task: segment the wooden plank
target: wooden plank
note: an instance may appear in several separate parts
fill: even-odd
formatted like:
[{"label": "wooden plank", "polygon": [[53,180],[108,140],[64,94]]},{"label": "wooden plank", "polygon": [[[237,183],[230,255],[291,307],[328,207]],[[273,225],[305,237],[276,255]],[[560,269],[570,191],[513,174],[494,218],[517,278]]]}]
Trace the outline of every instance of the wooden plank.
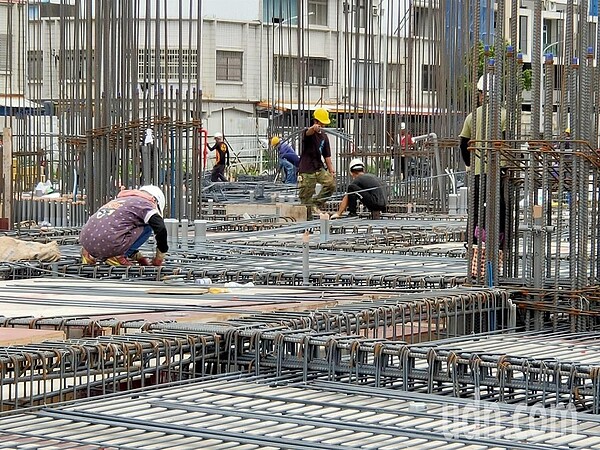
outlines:
[{"label": "wooden plank", "polygon": [[0,346],[23,345],[42,342],[48,340],[65,340],[65,332],[58,330],[28,329],[27,328],[0,328]]},{"label": "wooden plank", "polygon": [[205,288],[183,287],[156,287],[147,290],[146,292],[147,294],[162,295],[200,295],[208,293],[209,289]]}]

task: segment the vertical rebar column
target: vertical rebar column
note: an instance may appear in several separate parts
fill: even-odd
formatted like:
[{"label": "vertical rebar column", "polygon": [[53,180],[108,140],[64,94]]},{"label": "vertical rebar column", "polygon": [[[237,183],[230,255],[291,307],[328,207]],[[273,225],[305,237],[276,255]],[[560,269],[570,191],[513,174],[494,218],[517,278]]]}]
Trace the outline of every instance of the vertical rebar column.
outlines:
[{"label": "vertical rebar column", "polygon": [[310,248],[309,244],[310,240],[310,236],[308,231],[305,231],[303,235],[302,242],[302,248],[303,252],[302,253],[303,257],[302,261],[303,267],[302,275],[303,279],[303,285],[308,287],[309,283],[310,274],[309,263],[309,254]]},{"label": "vertical rebar column", "polygon": [[[487,165],[482,164],[482,180],[484,173],[486,176],[484,190],[480,191],[487,207],[480,210],[483,214],[479,214],[479,229],[485,229],[486,253],[486,276],[483,284],[491,288],[498,278],[499,270],[498,266],[499,232],[500,191],[500,150],[496,145],[501,136],[501,118],[502,114],[501,101],[502,96],[501,87],[501,73],[496,72],[496,61],[490,57],[488,65],[488,86],[484,85],[484,90],[489,93],[489,112],[483,111],[483,124],[488,130],[487,137],[484,142]],[[483,216],[485,221],[481,221]]]},{"label": "vertical rebar column", "polygon": [[141,146],[142,162],[142,177],[141,184],[145,185],[150,184],[151,176],[151,163],[150,159],[151,151],[151,147],[150,149],[151,144],[145,144]]},{"label": "vertical rebar column", "polygon": [[531,135],[534,139],[538,139],[540,134],[541,100],[541,89],[542,65],[541,61],[542,45],[541,31],[543,26],[542,21],[542,1],[534,1],[534,17],[533,24],[534,36],[532,46],[532,85],[531,114]]},{"label": "vertical rebar column", "polygon": [[329,239],[329,225],[330,223],[328,214],[321,214],[320,217],[320,242],[323,243],[328,241]]},{"label": "vertical rebar column", "polygon": [[57,226],[56,215],[56,202],[54,201],[49,201],[50,216],[50,220],[49,221],[52,226]]},{"label": "vertical rebar column", "polygon": [[178,243],[177,241],[178,227],[178,223],[176,219],[166,218],[164,220],[167,231],[167,238],[169,247],[176,247]]},{"label": "vertical rebar column", "polygon": [[50,209],[49,205],[49,201],[43,201],[43,222],[48,223],[50,219],[49,217]]},{"label": "vertical rebar column", "polygon": [[206,242],[207,225],[207,221],[198,219],[194,221],[194,244],[197,250],[203,248]]},{"label": "vertical rebar column", "polygon": [[188,219],[181,219],[181,223],[180,227],[181,233],[181,249],[184,250],[188,250],[189,227],[189,223]]},{"label": "vertical rebar column", "polygon": [[[591,116],[591,92],[591,76],[593,69],[593,50],[589,45],[588,41],[589,29],[588,17],[589,11],[589,4],[588,0],[579,0],[579,24],[578,31],[580,47],[579,56],[586,57],[586,61],[581,69],[580,77],[579,96],[578,94],[579,104],[579,111],[581,119],[577,124],[579,127],[579,138],[591,142],[590,128]],[[587,233],[587,230],[580,230],[578,231]]]},{"label": "vertical rebar column", "polygon": [[521,74],[516,73],[515,54],[514,48],[511,44],[506,47],[507,67],[507,72],[509,75],[506,82],[506,90],[507,94],[506,105],[507,114],[506,121],[506,126],[505,139],[511,141],[515,139],[516,124],[516,116],[520,115],[521,104],[519,103],[517,109],[516,98],[517,98],[516,94],[518,82],[515,82],[515,76],[519,76]]},{"label": "vertical rebar column", "polygon": [[544,132],[543,130],[544,139],[551,140],[553,135],[553,114],[554,80],[554,61],[552,53],[545,54],[544,71],[544,91],[545,95],[544,102]]},{"label": "vertical rebar column", "polygon": [[63,227],[67,227],[68,225],[67,221],[68,213],[67,209],[68,205],[66,201],[62,201],[60,202],[61,206],[61,218],[62,225]]}]

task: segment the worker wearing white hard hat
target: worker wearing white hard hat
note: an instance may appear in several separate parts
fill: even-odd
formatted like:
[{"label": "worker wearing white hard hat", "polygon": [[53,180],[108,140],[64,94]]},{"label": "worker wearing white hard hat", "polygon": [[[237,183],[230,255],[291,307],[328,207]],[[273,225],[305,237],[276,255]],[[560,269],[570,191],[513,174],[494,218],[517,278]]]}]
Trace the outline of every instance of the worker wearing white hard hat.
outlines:
[{"label": "worker wearing white hard hat", "polygon": [[215,162],[211,174],[211,182],[226,182],[228,181],[225,175],[225,171],[230,163],[229,147],[224,141],[223,134],[217,131],[214,135],[215,144],[208,149],[211,151],[215,151]]},{"label": "worker wearing white hard hat", "polygon": [[[473,113],[469,114],[465,119],[460,135],[460,145],[461,155],[467,171],[473,171],[475,176],[473,193],[475,209],[469,213],[469,220],[473,223],[469,225],[469,229],[474,230],[474,242],[486,240],[485,220],[480,221],[479,201],[480,195],[480,186],[486,187],[487,164],[482,164],[482,159],[487,160],[487,149],[493,146],[488,141],[503,139],[506,126],[506,108],[500,108],[499,122],[501,136],[495,136],[491,134],[494,124],[491,116],[492,108],[488,105],[479,104],[475,110],[476,118],[476,129],[473,129]],[[490,193],[490,195],[498,196],[500,204],[498,222],[499,233],[498,241],[501,248],[505,239],[506,219],[506,201],[504,191],[505,177],[501,177],[500,192]],[[479,93],[479,102],[483,104],[488,94],[496,89],[494,76],[488,74],[479,78],[477,84],[477,89]],[[484,197],[488,196],[485,189],[481,193]],[[481,210],[481,218],[485,216]],[[484,109],[486,113],[484,118]]]},{"label": "worker wearing white hard hat", "polygon": [[[82,247],[82,264],[94,264],[100,259],[110,265],[117,266],[130,266],[136,262],[142,266],[158,266],[162,265],[168,251],[167,232],[163,217],[166,200],[163,192],[158,186],[149,185],[141,187],[137,190],[122,190],[117,197],[104,205],[92,216],[88,220],[82,229],[80,235],[80,243]],[[150,259],[142,255],[139,249],[148,240],[153,232],[155,237],[156,247],[154,258]]]},{"label": "worker wearing white hard hat", "polygon": [[358,216],[358,202],[362,203],[365,208],[369,210],[373,219],[380,219],[381,213],[386,211],[387,207],[387,198],[385,186],[381,180],[374,175],[365,172],[365,167],[364,162],[360,159],[355,158],[349,162],[349,169],[352,180],[347,189],[347,193],[343,198],[337,212],[330,217],[336,219],[342,216],[347,208],[349,212],[348,217]]}]

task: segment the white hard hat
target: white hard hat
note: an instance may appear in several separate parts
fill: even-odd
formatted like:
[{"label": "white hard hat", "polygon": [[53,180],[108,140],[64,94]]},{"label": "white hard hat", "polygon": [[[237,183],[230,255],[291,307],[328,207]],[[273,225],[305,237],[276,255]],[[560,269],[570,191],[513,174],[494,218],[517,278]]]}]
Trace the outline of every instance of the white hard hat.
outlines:
[{"label": "white hard hat", "polygon": [[221,139],[223,138],[223,134],[219,132],[218,132],[214,134],[214,139],[220,138]]},{"label": "white hard hat", "polygon": [[364,164],[362,160],[357,158],[350,160],[349,169],[351,171],[364,171]]},{"label": "white hard hat", "polygon": [[400,127],[401,130],[405,130],[406,129],[406,125],[405,122],[401,122]]},{"label": "white hard hat", "polygon": [[477,90],[479,91],[483,91],[484,89],[484,77],[487,77],[487,85],[485,86],[488,92],[492,89],[494,82],[494,76],[490,74],[486,74],[488,75],[483,75],[478,79],[477,86]]},{"label": "white hard hat", "polygon": [[158,205],[158,209],[161,216],[162,216],[165,208],[166,200],[164,194],[160,188],[154,185],[141,186],[140,190],[149,194],[153,196],[156,200]]}]

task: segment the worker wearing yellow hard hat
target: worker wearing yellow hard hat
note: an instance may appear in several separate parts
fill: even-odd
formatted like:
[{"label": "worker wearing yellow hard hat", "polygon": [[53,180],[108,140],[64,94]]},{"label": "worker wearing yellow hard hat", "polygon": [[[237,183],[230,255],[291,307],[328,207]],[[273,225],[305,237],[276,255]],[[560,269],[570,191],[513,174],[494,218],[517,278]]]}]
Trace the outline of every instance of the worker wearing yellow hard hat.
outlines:
[{"label": "worker wearing yellow hard hat", "polygon": [[[335,190],[335,173],[331,158],[331,150],[329,140],[323,128],[331,123],[329,112],[324,108],[317,108],[313,113],[313,124],[302,132],[302,153],[299,164],[299,196],[302,203],[309,208],[309,219],[313,212],[318,212],[324,207],[327,200]],[[322,186],[321,191],[315,196],[317,182]]]}]

